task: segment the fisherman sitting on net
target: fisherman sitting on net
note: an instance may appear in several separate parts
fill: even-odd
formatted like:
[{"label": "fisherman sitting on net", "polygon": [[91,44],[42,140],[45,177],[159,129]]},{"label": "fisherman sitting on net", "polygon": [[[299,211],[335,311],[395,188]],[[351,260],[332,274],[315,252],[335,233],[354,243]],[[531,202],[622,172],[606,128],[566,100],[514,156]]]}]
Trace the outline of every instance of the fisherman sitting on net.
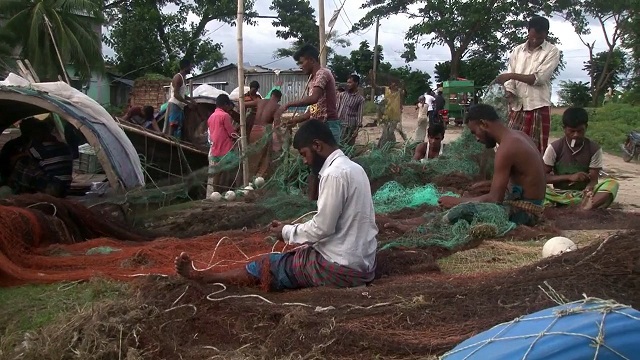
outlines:
[{"label": "fisherman sitting on net", "polygon": [[427,135],[428,141],[418,144],[414,153],[413,160],[425,162],[427,160],[436,158],[442,154],[444,147],[443,141],[445,134],[445,128],[443,124],[439,123],[432,123],[427,130]]},{"label": "fisherman sitting on net", "polygon": [[[485,104],[470,106],[467,116],[468,126],[479,142],[484,144],[490,149],[500,144],[496,152],[494,166],[494,174],[491,184],[491,189],[487,194],[473,198],[444,196],[439,199],[439,205],[450,210],[444,215],[444,220],[453,223],[463,219],[471,222],[475,214],[486,208],[482,203],[495,203],[502,204],[509,215],[509,220],[519,225],[533,226],[538,221],[542,214],[546,183],[544,165],[537,149],[531,138],[522,132],[509,129],[499,118],[494,108]],[[391,221],[385,224],[385,228],[394,228],[404,232],[409,231],[425,222],[424,218],[404,220],[400,223]]]},{"label": "fisherman sitting on net", "polygon": [[603,152],[600,146],[584,136],[588,126],[588,113],[584,108],[572,107],[565,111],[562,119],[565,136],[548,145],[543,157],[547,173],[547,182],[554,187],[547,187],[545,199],[545,205],[579,205],[585,210],[608,207],[614,200],[617,194],[619,185],[617,181],[609,178],[599,181],[599,173],[603,166]]},{"label": "fisherman sitting on net", "polygon": [[305,161],[319,177],[318,213],[307,223],[286,225],[274,220],[271,226],[274,236],[288,244],[300,247],[285,253],[273,253],[247,264],[245,268],[219,273],[210,270],[200,271],[193,270],[190,258],[183,252],[176,260],[176,270],[181,276],[198,281],[240,284],[259,284],[266,279],[271,279],[269,285],[273,290],[291,289],[320,286],[349,287],[361,286],[373,282],[376,263],[377,229],[369,180],[363,168],[348,158],[339,148],[331,129],[320,120],[309,120],[302,125],[295,135],[293,144]]}]

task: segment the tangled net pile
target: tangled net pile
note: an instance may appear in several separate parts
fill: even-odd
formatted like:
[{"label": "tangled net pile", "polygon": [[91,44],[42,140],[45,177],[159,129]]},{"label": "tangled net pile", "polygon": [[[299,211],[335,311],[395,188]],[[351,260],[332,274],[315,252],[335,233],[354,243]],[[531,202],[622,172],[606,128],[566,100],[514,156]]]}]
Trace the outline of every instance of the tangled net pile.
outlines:
[{"label": "tangled net pile", "polygon": [[[56,322],[28,340],[37,343],[25,349],[27,355],[46,353],[49,347],[62,346],[63,353],[72,356],[72,351],[84,351],[93,356],[111,354],[103,358],[116,358],[120,349],[158,358],[207,358],[214,355],[224,358],[277,358],[302,356],[312,354],[319,358],[344,359],[399,358],[442,354],[464,340],[497,324],[562,303],[578,300],[586,296],[603,298],[640,308],[640,249],[637,245],[638,232],[608,238],[602,242],[507,273],[457,276],[406,277],[403,281],[381,282],[368,289],[351,291],[325,288],[314,289],[312,294],[302,291],[269,294],[259,298],[241,289],[228,289],[223,294],[215,287],[199,287],[175,281],[141,281],[127,303],[107,303],[92,311],[81,312],[70,322]],[[86,341],[78,341],[78,334],[82,334]]]}]

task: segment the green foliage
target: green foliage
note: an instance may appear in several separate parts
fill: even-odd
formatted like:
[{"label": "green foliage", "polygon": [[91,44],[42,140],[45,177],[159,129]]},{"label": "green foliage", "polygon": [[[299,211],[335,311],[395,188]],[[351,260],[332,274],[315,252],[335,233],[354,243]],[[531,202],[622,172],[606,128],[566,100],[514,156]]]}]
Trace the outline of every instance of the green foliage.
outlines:
[{"label": "green foliage", "polygon": [[102,24],[102,2],[98,0],[2,0],[0,4],[0,12],[7,20],[2,29],[15,37],[8,45],[15,45],[21,49],[21,57],[29,60],[42,80],[56,79],[62,72],[52,39],[52,34],[63,62],[74,66],[83,78],[88,78],[93,71],[101,71],[105,68],[101,52],[101,42],[97,32]]},{"label": "green foliage", "polygon": [[587,82],[573,81],[570,80],[566,81],[560,81],[560,89],[558,92],[561,107],[562,106],[576,106],[585,107],[589,105],[592,100],[589,85]]},{"label": "green foliage", "polygon": [[348,77],[350,75],[355,72],[355,68],[350,58],[349,57],[336,54],[334,54],[329,62],[328,66],[333,73],[337,81],[345,81]]},{"label": "green foliage", "polygon": [[[292,45],[288,48],[280,48],[275,51],[274,56],[279,58],[292,56],[298,48],[306,44],[310,44],[316,47],[320,50],[319,29],[315,15],[315,10],[312,6],[310,0],[274,0],[268,9],[276,12],[277,19],[272,22],[272,25],[277,28],[276,36],[285,40],[293,40]],[[350,42],[347,39],[339,38],[336,31],[326,34],[328,42],[343,48],[350,46]],[[327,46],[327,59],[335,52],[332,48]]]},{"label": "green foliage", "polygon": [[[114,20],[109,33],[104,42],[112,48],[117,55],[113,60],[119,72],[136,77],[150,71],[170,76],[176,72],[179,60],[184,57],[190,59],[194,65],[202,71],[206,71],[216,68],[226,60],[222,52],[222,44],[214,42],[207,37],[206,26],[212,19],[233,24],[236,18],[237,2],[232,0],[215,1],[197,0],[186,2],[175,0],[167,2],[139,0],[126,0],[113,10]],[[256,13],[252,10],[254,1],[245,1],[247,22],[252,23],[251,17]],[[163,11],[163,5],[170,4],[179,7],[176,12]],[[187,17],[190,13],[198,16],[197,22],[189,22]]]},{"label": "green foliage", "polygon": [[615,48],[612,52],[606,51],[595,54],[592,60],[586,61],[583,69],[588,73],[591,78],[596,79],[603,78],[602,88],[606,89],[610,87],[614,89],[623,85],[630,71],[628,56],[621,48]]},{"label": "green foliage", "polygon": [[[476,56],[465,60],[461,60],[460,65],[459,76],[474,81],[475,86],[480,87],[486,86],[493,82],[498,75],[506,68],[506,64],[497,56],[493,56],[492,58],[488,58],[481,56]],[[436,82],[443,82],[451,79],[451,61],[436,63],[434,73]]]},{"label": "green foliage", "polygon": [[418,97],[431,88],[430,75],[420,70],[413,69],[407,65],[403,67],[395,68],[390,69],[387,73],[393,77],[401,80],[406,91],[405,100],[405,104],[414,104],[418,101]]},{"label": "green foliage", "polygon": [[376,115],[378,110],[378,106],[372,101],[366,101],[363,108],[363,114],[366,115]]},{"label": "green foliage", "polygon": [[[369,77],[373,69],[374,55],[374,50],[370,46],[367,40],[363,40],[360,44],[358,49],[351,52],[350,55],[351,62],[353,63],[355,71],[360,75],[364,77]],[[378,54],[377,65],[379,65],[384,59],[382,46],[378,44]]]},{"label": "green foliage", "polygon": [[527,2],[516,0],[499,1],[495,0],[484,1],[442,0],[427,1],[421,0],[368,0],[362,5],[362,9],[369,9],[368,13],[355,25],[355,29],[363,29],[372,25],[378,17],[385,18],[395,14],[407,14],[411,18],[420,21],[410,27],[405,36],[405,52],[403,56],[408,62],[416,59],[415,51],[416,45],[421,44],[428,49],[436,45],[446,45],[452,54],[450,77],[458,77],[460,73],[460,61],[470,54],[503,54],[524,40],[526,20],[533,14],[540,11],[540,7]]},{"label": "green foliage", "polygon": [[75,284],[33,285],[8,288],[0,288],[0,301],[3,305],[0,309],[0,316],[3,320],[0,326],[0,333],[4,334],[8,327],[24,332],[37,329],[50,323],[65,312],[81,308],[93,302],[106,299],[112,299],[127,295],[126,286],[121,283],[98,280]]},{"label": "green foliage", "polygon": [[[606,151],[615,154],[620,154],[620,145],[624,140],[627,134],[633,130],[640,130],[640,107],[634,106],[627,104],[613,103],[602,106],[596,109],[589,107],[589,125],[587,131],[586,136],[595,141]],[[552,117],[552,127],[551,129],[555,136],[564,136],[562,132],[562,121],[560,115]]]}]

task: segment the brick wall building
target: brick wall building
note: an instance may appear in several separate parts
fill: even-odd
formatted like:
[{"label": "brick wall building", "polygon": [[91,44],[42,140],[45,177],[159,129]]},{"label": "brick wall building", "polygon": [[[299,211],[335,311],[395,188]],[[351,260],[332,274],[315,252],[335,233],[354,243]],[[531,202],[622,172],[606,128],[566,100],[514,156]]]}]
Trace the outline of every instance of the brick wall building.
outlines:
[{"label": "brick wall building", "polygon": [[125,112],[133,106],[143,106],[148,105],[153,106],[156,111],[158,111],[161,105],[167,101],[167,90],[166,86],[170,85],[171,80],[157,80],[137,79],[134,83],[133,89],[130,95],[129,104]]}]

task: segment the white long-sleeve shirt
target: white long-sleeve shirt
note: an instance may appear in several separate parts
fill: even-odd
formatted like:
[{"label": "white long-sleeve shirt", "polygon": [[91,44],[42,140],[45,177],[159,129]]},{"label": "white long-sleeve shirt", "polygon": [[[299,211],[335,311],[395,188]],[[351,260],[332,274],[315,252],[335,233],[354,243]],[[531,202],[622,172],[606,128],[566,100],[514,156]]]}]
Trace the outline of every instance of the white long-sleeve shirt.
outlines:
[{"label": "white long-sleeve shirt", "polygon": [[546,41],[544,41],[539,47],[533,50],[529,50],[527,43],[522,44],[516,47],[509,56],[508,68],[507,72],[528,75],[533,74],[536,79],[533,86],[520,81],[512,80],[505,82],[505,90],[511,92],[517,97],[516,102],[512,104],[512,110],[517,111],[523,110],[530,111],[551,105],[551,78],[559,63],[560,57],[560,52],[556,46]]},{"label": "white long-sleeve shirt", "polygon": [[363,168],[351,160],[340,150],[335,150],[326,160],[320,172],[318,207],[318,212],[311,220],[301,224],[284,226],[282,233],[283,239],[290,244],[309,244],[327,260],[360,271],[371,271],[375,265],[378,229],[375,222],[375,216],[369,180]]}]

